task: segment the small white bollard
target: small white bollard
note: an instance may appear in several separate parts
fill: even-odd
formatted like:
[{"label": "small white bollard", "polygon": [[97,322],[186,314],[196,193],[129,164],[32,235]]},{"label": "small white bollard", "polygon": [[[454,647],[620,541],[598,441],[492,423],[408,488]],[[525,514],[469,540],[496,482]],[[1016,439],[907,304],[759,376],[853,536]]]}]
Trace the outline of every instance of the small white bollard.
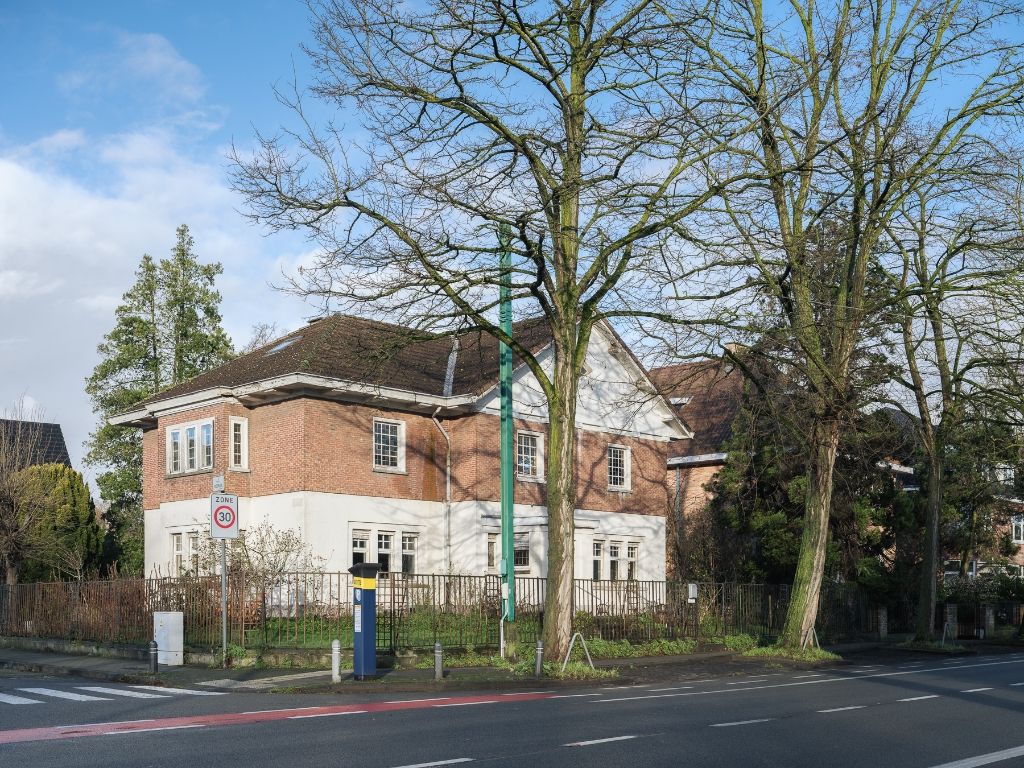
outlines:
[{"label": "small white bollard", "polygon": [[338,683],[341,681],[340,672],[340,640],[336,639],[332,641],[331,663],[332,675],[332,683]]}]

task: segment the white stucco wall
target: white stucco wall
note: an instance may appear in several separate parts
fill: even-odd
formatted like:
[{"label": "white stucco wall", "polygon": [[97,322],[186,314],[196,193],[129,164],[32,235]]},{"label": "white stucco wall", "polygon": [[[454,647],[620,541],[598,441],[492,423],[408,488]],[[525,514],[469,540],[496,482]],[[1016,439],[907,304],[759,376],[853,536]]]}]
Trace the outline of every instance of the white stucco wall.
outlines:
[{"label": "white stucco wall", "polygon": [[[447,573],[445,552],[444,503],[310,492],[297,492],[260,497],[239,499],[239,522],[244,531],[268,519],[276,529],[298,529],[317,555],[324,557],[326,571],[345,571],[352,563],[351,543],[353,530],[369,531],[368,561],[377,560],[377,534],[383,531],[394,533],[393,570],[399,570],[402,533],[417,536],[416,570],[421,573]],[[576,510],[575,572],[578,579],[591,577],[593,541],[636,543],[639,548],[636,579],[657,580],[665,579],[665,521],[662,517],[590,510]],[[181,533],[186,543],[190,532],[198,532],[201,541],[209,536],[209,498],[191,500],[167,503],[145,513],[145,571],[147,576],[173,576],[172,534]],[[475,501],[451,504],[451,570],[456,573],[487,574],[487,533],[500,533],[500,503]],[[543,576],[546,571],[547,533],[545,508],[518,504],[515,509],[515,531],[530,534],[530,568],[521,575]]]}]

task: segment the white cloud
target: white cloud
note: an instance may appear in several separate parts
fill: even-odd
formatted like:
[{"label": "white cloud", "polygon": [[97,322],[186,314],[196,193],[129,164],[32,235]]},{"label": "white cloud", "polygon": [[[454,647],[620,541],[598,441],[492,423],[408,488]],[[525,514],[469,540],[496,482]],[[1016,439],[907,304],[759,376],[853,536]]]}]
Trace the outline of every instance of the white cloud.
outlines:
[{"label": "white cloud", "polygon": [[145,90],[150,99],[159,99],[181,105],[197,103],[205,92],[204,78],[198,68],[180,55],[167,39],[156,33],[132,33],[115,29],[109,50],[82,60],[77,67],[58,76],[58,85],[67,96],[74,98],[92,99],[98,94],[133,89]]},{"label": "white cloud", "polygon": [[57,277],[49,278],[39,273],[26,270],[14,269],[0,269],[0,298],[11,301],[25,300],[53,292],[59,288],[63,281]]}]

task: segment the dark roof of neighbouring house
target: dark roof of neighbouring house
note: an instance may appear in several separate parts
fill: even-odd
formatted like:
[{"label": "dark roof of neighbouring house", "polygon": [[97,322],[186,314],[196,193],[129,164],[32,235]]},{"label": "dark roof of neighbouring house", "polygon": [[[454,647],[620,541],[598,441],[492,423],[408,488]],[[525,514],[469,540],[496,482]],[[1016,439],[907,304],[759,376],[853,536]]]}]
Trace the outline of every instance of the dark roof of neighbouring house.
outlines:
[{"label": "dark roof of neighbouring house", "polygon": [[[151,397],[139,404],[144,405],[220,387],[235,387],[294,374],[304,374],[366,385],[385,387],[436,396],[480,394],[498,382],[498,340],[483,331],[475,330],[453,336],[420,332],[401,326],[347,315],[335,314],[322,318],[218,367]],[[550,342],[550,332],[543,317],[514,323],[513,330],[515,339],[534,354]],[[455,338],[459,343],[449,393],[444,389]],[[519,365],[518,354],[512,363]]]},{"label": "dark roof of neighbouring house", "polygon": [[8,441],[9,446],[19,442],[30,451],[30,455],[16,460],[24,467],[50,463],[57,463],[72,466],[60,424],[4,419],[0,419],[0,440]]},{"label": "dark roof of neighbouring house", "polygon": [[719,359],[691,362],[651,369],[650,376],[678,416],[693,431],[693,438],[679,443],[676,456],[690,457],[707,456],[720,453],[724,444],[732,434],[732,424],[742,404],[744,377],[740,370]]}]

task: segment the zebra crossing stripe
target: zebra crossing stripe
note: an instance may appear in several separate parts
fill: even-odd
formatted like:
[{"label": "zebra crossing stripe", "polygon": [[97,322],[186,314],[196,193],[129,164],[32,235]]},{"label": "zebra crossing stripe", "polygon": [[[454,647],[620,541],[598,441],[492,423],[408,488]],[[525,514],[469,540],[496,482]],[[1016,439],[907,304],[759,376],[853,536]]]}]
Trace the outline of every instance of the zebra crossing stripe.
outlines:
[{"label": "zebra crossing stripe", "polygon": [[40,701],[17,696],[0,693],[0,703],[5,703],[14,705],[35,704],[40,704]]},{"label": "zebra crossing stripe", "polygon": [[19,691],[32,694],[50,697],[79,701],[101,701],[110,699],[105,697],[93,696],[58,690],[45,688],[18,688]]},{"label": "zebra crossing stripe", "polygon": [[226,695],[226,692],[220,691],[204,691],[188,689],[141,685],[134,685],[130,688],[161,693],[169,695],[179,694],[182,695],[205,696],[217,696]]},{"label": "zebra crossing stripe", "polygon": [[155,698],[169,698],[165,693],[164,695],[124,689],[119,689],[95,686],[77,686],[77,690],[89,691],[94,693],[107,694],[132,698],[144,698],[148,699]]}]

